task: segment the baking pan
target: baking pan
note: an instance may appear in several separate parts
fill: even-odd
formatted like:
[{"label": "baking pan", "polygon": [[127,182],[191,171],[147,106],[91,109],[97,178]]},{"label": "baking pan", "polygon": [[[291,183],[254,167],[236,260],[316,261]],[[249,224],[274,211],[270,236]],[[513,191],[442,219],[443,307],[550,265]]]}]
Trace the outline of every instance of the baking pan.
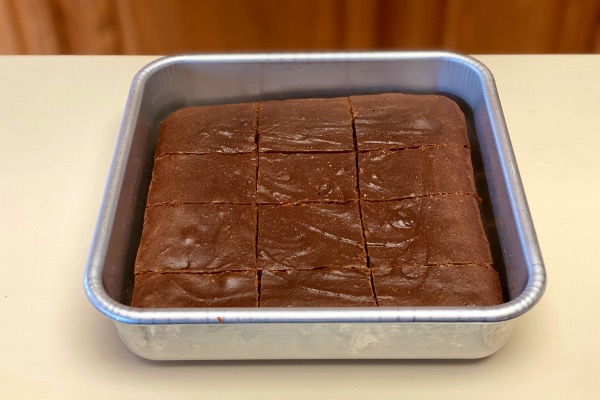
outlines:
[{"label": "baking pan", "polygon": [[[516,319],[534,306],[543,294],[547,278],[492,75],[486,67],[472,58],[445,52],[386,53],[345,53],[234,55],[194,55],[163,58],[144,67],[133,79],[86,269],[84,286],[88,298],[97,309],[114,321],[120,337],[130,350],[144,358],[162,360],[204,359],[286,359],[477,358],[488,356],[500,349],[510,336]],[[301,97],[327,97],[395,91],[421,93],[442,93],[455,98],[461,104],[469,122],[469,133],[479,194],[483,197],[482,211],[496,266],[501,276],[505,300],[502,305],[483,307],[280,308],[224,308],[140,309],[129,307],[133,283],[133,266],[139,241],[159,122],[169,113],[184,106]]]}]

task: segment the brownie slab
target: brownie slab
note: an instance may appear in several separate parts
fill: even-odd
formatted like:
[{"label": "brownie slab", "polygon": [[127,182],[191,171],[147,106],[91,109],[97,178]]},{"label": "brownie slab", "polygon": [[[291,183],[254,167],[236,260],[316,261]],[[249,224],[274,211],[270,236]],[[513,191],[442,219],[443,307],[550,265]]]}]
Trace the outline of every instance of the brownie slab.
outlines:
[{"label": "brownie slab", "polygon": [[135,272],[139,273],[148,271],[165,272],[185,270],[208,271],[250,270],[255,268],[256,208],[252,205],[192,204],[174,206],[168,205],[147,208],[145,216],[141,240],[135,265]]},{"label": "brownie slab", "polygon": [[366,260],[358,205],[354,203],[342,204],[324,204],[308,203],[295,206],[275,205],[258,205],[258,269],[305,269],[321,267],[355,267],[366,266]]},{"label": "brownie slab", "polygon": [[159,273],[149,273],[136,276],[132,302],[132,307],[159,308],[192,307],[254,307],[258,306],[257,273],[252,271],[243,272],[228,272],[212,274],[184,273],[163,274]]},{"label": "brownie slab", "polygon": [[355,269],[336,268],[332,269],[307,270],[263,271],[261,278],[261,290],[260,303],[261,307],[311,307],[372,306],[376,305],[372,290],[369,271],[367,268]]},{"label": "brownie slab", "polygon": [[379,306],[487,306],[501,304],[503,300],[498,274],[490,265],[484,265],[470,264],[462,265],[413,266],[374,268],[373,273],[373,280]]},{"label": "brownie slab", "polygon": [[445,96],[389,94],[321,99],[302,99],[186,108],[171,114],[161,123],[141,241],[135,263],[135,280],[132,305],[136,307],[311,307],[381,306],[452,306],[501,304],[502,298],[498,275],[494,269],[477,202],[465,118],[457,104]]},{"label": "brownie slab", "polygon": [[362,202],[362,210],[368,251],[371,265],[375,267],[395,267],[409,265],[426,265],[468,263],[483,264],[491,264],[492,260],[487,239],[483,230],[477,202],[471,195],[458,194],[410,199],[386,202]]},{"label": "brownie slab", "polygon": [[356,162],[354,153],[289,154],[275,153],[262,153],[259,158],[259,167],[257,191],[257,202],[262,203],[292,203],[304,201],[345,201],[358,200],[356,189]]},{"label": "brownie slab", "polygon": [[355,118],[355,125],[358,150],[396,149],[420,146],[450,144],[461,146],[468,146],[465,117],[456,103],[445,96],[437,95],[416,95],[395,93],[362,96],[350,96]]},{"label": "brownie slab", "polygon": [[245,153],[254,151],[256,147],[255,142],[255,125],[258,105],[250,103],[243,104],[229,104],[209,106],[191,107],[179,110],[171,114],[161,123],[156,150],[156,158],[165,154],[186,153],[200,154],[209,153]]},{"label": "brownie slab", "polygon": [[257,160],[256,155],[252,154],[225,155],[220,154],[207,154],[203,155],[167,155],[156,160],[153,173],[148,199],[148,206],[169,203],[196,203],[209,202],[232,203],[253,203],[255,195],[256,170]]},{"label": "brownie slab", "polygon": [[352,122],[348,98],[333,98],[321,99],[296,99],[292,100],[263,102],[260,106],[259,117],[259,151],[294,152],[311,152],[316,151],[327,152],[352,151],[354,146]]},{"label": "brownie slab", "polygon": [[461,146],[437,146],[393,151],[385,150],[368,152],[359,154],[360,191],[363,200],[389,200],[444,193],[476,193],[469,149]]}]

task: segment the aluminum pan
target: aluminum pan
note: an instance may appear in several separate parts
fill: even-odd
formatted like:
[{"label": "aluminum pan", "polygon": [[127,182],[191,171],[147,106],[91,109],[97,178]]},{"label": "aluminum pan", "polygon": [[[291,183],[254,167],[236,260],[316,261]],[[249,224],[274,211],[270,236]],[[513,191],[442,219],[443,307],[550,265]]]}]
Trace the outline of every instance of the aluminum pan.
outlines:
[{"label": "aluminum pan", "polygon": [[492,354],[501,348],[509,338],[514,326],[514,320],[492,323],[339,323],[237,324],[202,324],[138,325],[116,323],[120,338],[134,353],[144,358],[158,360],[199,360],[312,359],[366,359],[431,358],[439,359],[480,358]]},{"label": "aluminum pan", "polygon": [[[546,274],[492,75],[486,67],[472,58],[444,52],[393,53],[343,53],[184,56],[160,59],[143,68],[133,80],[119,137],[85,273],[85,291],[92,304],[105,315],[120,323],[150,325],[194,324],[301,323],[355,323],[384,322],[457,323],[496,322],[510,320],[529,310],[541,297],[545,288]],[[481,148],[505,263],[509,271],[509,301],[501,305],[489,307],[410,307],[344,308],[246,309],[242,308],[150,309],[131,308],[114,299],[116,295],[107,291],[107,279],[117,279],[119,259],[127,250],[112,252],[116,242],[129,239],[130,232],[121,232],[115,224],[129,197],[135,197],[127,179],[132,163],[140,164],[148,159],[132,157],[136,146],[148,146],[134,141],[135,133],[151,122],[143,113],[147,108],[165,114],[167,109],[159,110],[160,97],[155,92],[160,89],[163,98],[184,93],[202,97],[208,95],[202,83],[196,81],[193,72],[195,66],[217,72],[231,79],[221,79],[220,95],[208,94],[211,102],[230,101],[234,99],[259,99],[286,93],[318,94],[319,90],[334,90],[339,94],[355,93],[364,90],[402,90],[427,92],[440,91],[458,95],[473,109],[477,135]],[[186,86],[165,87],[163,81],[153,82],[160,73],[166,76],[177,74],[185,77]],[[246,83],[238,87],[234,77],[241,72]],[[180,106],[194,103],[191,98],[177,100]],[[410,79],[406,79],[406,70],[411,71]],[[388,84],[403,79],[402,84]],[[142,152],[150,153],[146,147]]]}]

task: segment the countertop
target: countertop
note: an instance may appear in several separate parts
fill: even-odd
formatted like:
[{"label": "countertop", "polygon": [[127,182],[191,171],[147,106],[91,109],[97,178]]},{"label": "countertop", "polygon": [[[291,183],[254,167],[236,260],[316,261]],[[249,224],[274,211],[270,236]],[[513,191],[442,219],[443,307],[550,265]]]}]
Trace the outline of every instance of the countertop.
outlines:
[{"label": "countertop", "polygon": [[376,361],[148,362],[130,353],[119,340],[113,323],[94,309],[83,292],[83,272],[130,83],[135,71],[157,57],[0,57],[0,253],[3,259],[0,282],[0,398],[220,398],[344,398],[528,398],[600,398],[600,324],[597,295],[600,279],[600,208],[597,203],[600,192],[600,56],[477,56],[494,74],[547,269],[549,285],[541,302],[517,322],[513,335],[503,349],[488,358],[472,361]]}]

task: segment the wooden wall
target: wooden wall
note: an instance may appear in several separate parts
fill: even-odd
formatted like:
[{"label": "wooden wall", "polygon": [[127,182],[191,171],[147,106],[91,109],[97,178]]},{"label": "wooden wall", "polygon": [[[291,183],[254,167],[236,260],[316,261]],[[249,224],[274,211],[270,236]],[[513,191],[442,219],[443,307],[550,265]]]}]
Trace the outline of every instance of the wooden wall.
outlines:
[{"label": "wooden wall", "polygon": [[600,53],[600,0],[287,0],[0,0],[0,54],[164,54],[195,52],[400,49],[445,49],[468,53]]}]

